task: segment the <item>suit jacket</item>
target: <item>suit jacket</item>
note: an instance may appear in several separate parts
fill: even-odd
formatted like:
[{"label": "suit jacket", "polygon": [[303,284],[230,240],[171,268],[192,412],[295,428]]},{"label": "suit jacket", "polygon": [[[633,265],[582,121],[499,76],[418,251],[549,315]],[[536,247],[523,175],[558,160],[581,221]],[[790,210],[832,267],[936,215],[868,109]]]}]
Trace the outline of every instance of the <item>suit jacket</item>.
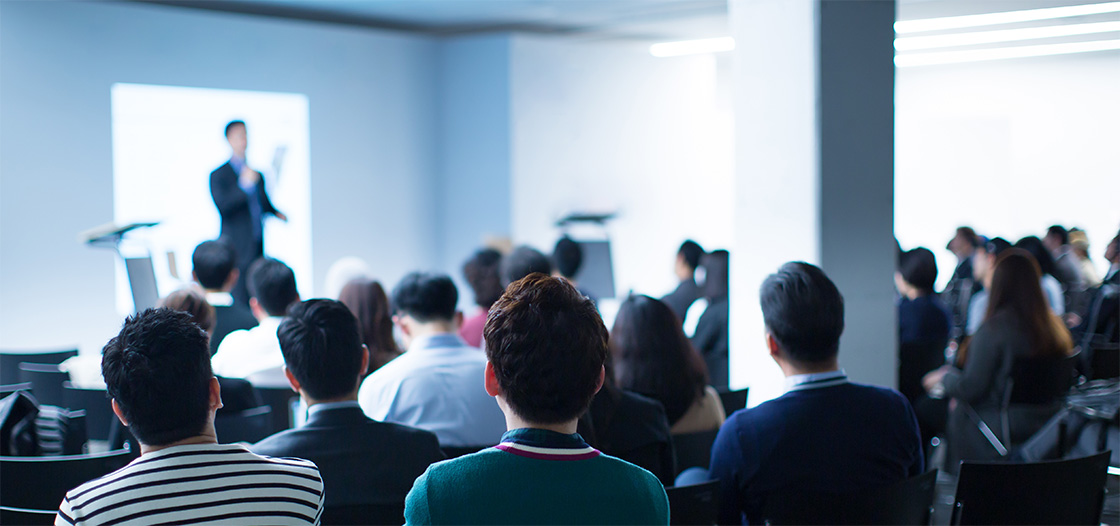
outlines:
[{"label": "suit jacket", "polygon": [[365,416],[360,407],[339,407],[312,412],[304,426],[284,431],[266,438],[251,447],[252,452],[268,456],[301,458],[313,461],[319,468],[325,487],[325,504],[329,507],[368,505],[399,505],[403,508],[404,501],[416,478],[423,474],[429,465],[445,458],[433,433],[397,424],[378,422]]},{"label": "suit jacket", "polygon": [[226,335],[234,331],[243,329],[247,330],[257,326],[258,322],[249,309],[234,304],[229,306],[215,306],[215,323],[213,333],[210,339],[210,344],[211,356],[216,353],[219,345]]},{"label": "suit jacket", "polygon": [[604,453],[630,462],[648,470],[660,479],[663,484],[671,485],[675,470],[669,423],[662,405],[656,400],[612,386],[604,385],[594,398],[587,413],[578,421],[578,432],[590,444]]},{"label": "suit jacket", "polygon": [[694,279],[688,279],[680,282],[675,290],[661,299],[680,319],[682,323],[684,322],[688,309],[701,295],[701,291]]},{"label": "suit jacket", "polygon": [[238,184],[238,175],[228,161],[210,173],[210,188],[213,200],[221,216],[221,226],[220,237],[227,241],[235,249],[239,268],[244,269],[253,261],[263,254],[261,240],[254,235],[254,231],[263,232],[261,223],[254,226],[248,199],[256,199],[260,205],[261,215],[259,219],[263,221],[264,215],[277,213],[268,196],[263,176],[249,195]]},{"label": "suit jacket", "polygon": [[219,383],[223,407],[218,410],[218,414],[232,414],[264,405],[258,393],[251,383],[243,379],[217,376]]}]

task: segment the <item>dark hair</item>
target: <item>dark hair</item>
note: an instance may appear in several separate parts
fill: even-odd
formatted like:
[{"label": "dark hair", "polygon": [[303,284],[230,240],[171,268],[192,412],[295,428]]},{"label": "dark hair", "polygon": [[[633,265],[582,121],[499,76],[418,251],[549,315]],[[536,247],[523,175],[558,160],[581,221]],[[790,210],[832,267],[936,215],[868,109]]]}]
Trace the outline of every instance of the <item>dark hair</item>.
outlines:
[{"label": "dark hair", "polygon": [[1002,237],[996,237],[991,239],[984,245],[984,249],[987,253],[995,256],[999,256],[1004,251],[1012,247],[1012,244]]},{"label": "dark hair", "polygon": [[221,289],[234,269],[236,262],[236,251],[232,246],[224,241],[217,240],[215,241],[206,241],[198,245],[192,254],[192,261],[193,271],[199,283],[203,288],[212,290]]},{"label": "dark hair", "polygon": [[971,227],[964,226],[957,228],[955,237],[961,237],[973,247],[975,248],[981,244],[980,238]]},{"label": "dark hair", "polygon": [[340,302],[328,299],[313,299],[293,305],[284,321],[278,326],[277,335],[286,366],[309,396],[317,400],[327,400],[346,396],[356,389],[362,373],[361,366],[363,351],[357,320],[347,307]]},{"label": "dark hair", "polygon": [[617,385],[623,389],[635,392],[658,400],[664,406],[670,425],[679,420],[698,398],[702,397],[707,380],[707,371],[703,360],[684,333],[679,319],[667,305],[656,299],[643,295],[629,297],[621,304],[610,332],[609,343]]},{"label": "dark hair", "polygon": [[288,308],[300,298],[296,285],[294,274],[290,267],[278,260],[271,258],[259,258],[249,267],[247,284],[250,297],[255,298],[262,308],[271,316],[283,316]]},{"label": "dark hair", "polygon": [[1063,226],[1059,225],[1053,225],[1048,228],[1046,236],[1056,236],[1060,241],[1060,245],[1065,245],[1069,244],[1069,232]]},{"label": "dark hair", "polygon": [[839,340],[844,328],[844,302],[841,293],[820,268],[804,262],[791,262],[783,265],[777,272],[765,278],[760,291],[760,301],[765,325],[787,355],[794,361],[804,363],[820,363],[831,359],[838,354]]},{"label": "dark hair", "polygon": [[500,263],[502,258],[500,252],[492,248],[484,248],[475,252],[464,264],[462,269],[465,277],[474,294],[476,304],[487,309],[501,296],[503,289],[499,272]]},{"label": "dark hair", "polygon": [[531,247],[525,245],[517,247],[514,251],[503,258],[501,262],[501,274],[504,285],[521,279],[530,274],[535,273],[551,274],[553,269],[551,261],[541,252]]},{"label": "dark hair", "polygon": [[518,415],[531,423],[544,424],[566,422],[579,417],[587,410],[596,392],[598,381],[608,355],[608,334],[594,303],[582,295],[566,280],[539,273],[534,273],[511,284],[500,299],[492,306],[484,330],[487,355],[506,400]]},{"label": "dark hair", "polygon": [[164,308],[146,310],[126,319],[120,332],[103,347],[101,368],[109,396],[117,401],[133,435],[145,445],[162,446],[201,434],[208,421],[210,412],[210,383],[213,378],[208,337],[188,314]]},{"label": "dark hair", "polygon": [[682,256],[689,267],[694,270],[700,265],[701,259],[705,252],[699,244],[692,240],[686,240],[681,245],[677,254]]},{"label": "dark hair", "polygon": [[1007,312],[1019,322],[1017,327],[1029,333],[1034,355],[1069,353],[1072,346],[1071,336],[1059,319],[1052,314],[1040,284],[1041,272],[1036,260],[1025,250],[1013,248],[1005,251],[996,261],[992,277],[992,285],[985,320],[990,319],[996,312]]},{"label": "dark hair", "polygon": [[203,294],[194,288],[189,287],[177,290],[160,300],[158,306],[189,314],[194,322],[203,330],[208,333],[213,329],[216,322],[216,315],[215,308],[207,302]]},{"label": "dark hair", "polygon": [[382,286],[376,281],[359,278],[349,282],[340,290],[339,301],[346,306],[357,320],[362,341],[372,352],[379,351],[394,354],[398,352],[397,346],[392,334],[393,328],[388,298]]},{"label": "dark hair", "polygon": [[556,244],[552,256],[556,269],[563,277],[571,279],[575,277],[581,267],[583,256],[582,250],[577,242],[564,235]]},{"label": "dark hair", "polygon": [[1041,271],[1042,275],[1053,275],[1055,270],[1055,264],[1050,253],[1045,247],[1039,238],[1035,236],[1028,236],[1021,239],[1015,243],[1014,247],[1019,248],[1024,250],[1034,257]]},{"label": "dark hair", "polygon": [[705,271],[705,277],[702,291],[703,295],[710,302],[728,297],[729,293],[729,252],[725,250],[716,250],[703,256],[701,265]]},{"label": "dark hair", "polygon": [[224,135],[228,138],[233,127],[238,126],[245,127],[246,125],[244,121],[240,120],[233,120],[228,123],[225,127],[224,131]]},{"label": "dark hair", "polygon": [[923,247],[919,247],[902,253],[899,259],[899,266],[898,270],[904,280],[912,286],[918,289],[924,294],[932,293],[938,272],[934,254],[929,250]]},{"label": "dark hair", "polygon": [[397,313],[410,316],[419,322],[424,323],[432,321],[449,321],[455,317],[458,296],[457,289],[449,276],[440,274],[414,272],[407,275],[397,284],[392,293],[392,309]]}]

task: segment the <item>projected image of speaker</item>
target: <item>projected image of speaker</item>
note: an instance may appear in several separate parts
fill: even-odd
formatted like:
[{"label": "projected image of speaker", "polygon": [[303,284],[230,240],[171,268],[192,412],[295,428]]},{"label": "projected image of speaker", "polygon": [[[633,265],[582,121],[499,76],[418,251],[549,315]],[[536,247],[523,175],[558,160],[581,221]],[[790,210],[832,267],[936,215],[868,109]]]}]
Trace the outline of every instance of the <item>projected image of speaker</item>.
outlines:
[{"label": "projected image of speaker", "polygon": [[581,289],[597,299],[615,298],[615,287],[610,240],[584,241],[577,241],[582,253],[582,261],[579,270],[576,274],[575,279]]}]

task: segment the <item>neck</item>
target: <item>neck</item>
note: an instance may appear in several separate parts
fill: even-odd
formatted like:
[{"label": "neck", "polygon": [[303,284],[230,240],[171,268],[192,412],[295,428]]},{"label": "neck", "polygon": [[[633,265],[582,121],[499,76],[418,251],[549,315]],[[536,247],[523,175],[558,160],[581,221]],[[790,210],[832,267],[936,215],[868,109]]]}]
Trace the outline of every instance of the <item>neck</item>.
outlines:
[{"label": "neck", "polygon": [[357,401],[358,388],[355,388],[355,390],[345,396],[326,399],[315,399],[307,395],[305,391],[301,389],[300,394],[303,401],[308,408],[318,404],[329,403],[353,401]]},{"label": "neck", "polygon": [[578,418],[566,422],[547,424],[536,423],[525,420],[512,409],[505,400],[503,396],[499,394],[495,397],[498,404],[505,416],[507,431],[526,428],[547,430],[563,434],[573,434],[577,432],[578,424]]},{"label": "neck", "polygon": [[833,358],[825,362],[813,363],[802,363],[785,360],[779,361],[779,365],[786,377],[798,375],[822,373],[835,371],[839,370],[837,358]]},{"label": "neck", "polygon": [[212,420],[211,420],[204,429],[202,434],[172,443],[163,445],[151,445],[140,443],[141,456],[147,454],[162,450],[167,448],[185,445],[214,444],[218,443]]},{"label": "neck", "polygon": [[411,328],[411,340],[414,341],[421,338],[443,334],[452,334],[457,332],[452,321],[433,321],[429,322],[413,324]]}]

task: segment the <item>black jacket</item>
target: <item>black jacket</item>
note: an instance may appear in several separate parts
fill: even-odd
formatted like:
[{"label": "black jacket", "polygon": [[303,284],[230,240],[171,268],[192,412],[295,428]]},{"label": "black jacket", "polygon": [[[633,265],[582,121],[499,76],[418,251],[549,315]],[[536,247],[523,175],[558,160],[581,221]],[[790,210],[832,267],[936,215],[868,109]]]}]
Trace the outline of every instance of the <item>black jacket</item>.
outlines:
[{"label": "black jacket", "polygon": [[263,223],[264,215],[277,213],[268,196],[263,176],[254,188],[251,195],[245,192],[238,184],[238,175],[228,161],[227,162],[210,173],[210,188],[213,200],[221,216],[221,226],[220,237],[230,244],[237,253],[238,268],[245,269],[253,261],[264,253],[261,241],[254,234],[254,229],[263,232],[261,223],[254,227],[248,199],[257,199],[261,210],[260,219]]}]

